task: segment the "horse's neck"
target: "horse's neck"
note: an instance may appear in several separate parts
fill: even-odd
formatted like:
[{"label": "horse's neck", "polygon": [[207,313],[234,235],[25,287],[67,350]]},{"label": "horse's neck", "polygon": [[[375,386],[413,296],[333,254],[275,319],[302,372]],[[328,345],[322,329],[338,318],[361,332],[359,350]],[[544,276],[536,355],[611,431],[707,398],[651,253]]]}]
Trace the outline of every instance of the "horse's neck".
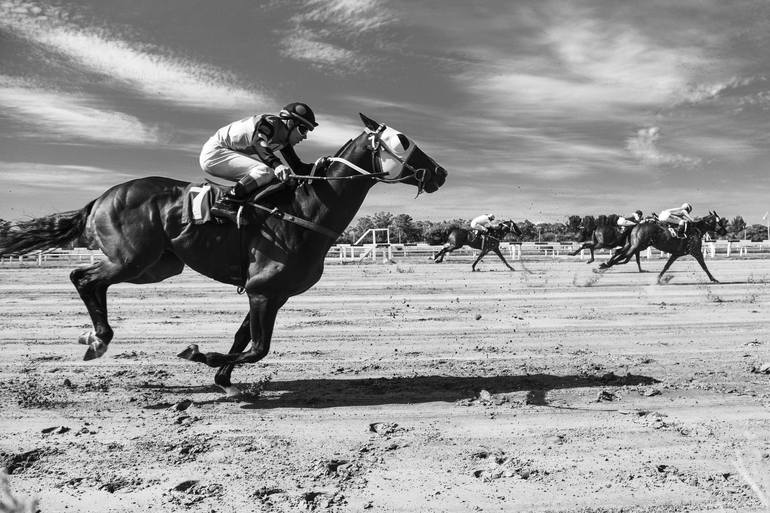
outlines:
[{"label": "horse's neck", "polygon": [[[319,224],[340,233],[348,226],[360,208],[369,190],[376,183],[371,179],[360,175],[360,178],[333,180],[309,185],[316,190],[306,196],[304,200],[298,201],[298,207],[306,217]],[[372,173],[372,156],[371,151],[362,146],[361,136],[344,151],[337,156]],[[358,173],[342,162],[333,162],[328,167],[326,176],[331,177],[356,176]]]}]

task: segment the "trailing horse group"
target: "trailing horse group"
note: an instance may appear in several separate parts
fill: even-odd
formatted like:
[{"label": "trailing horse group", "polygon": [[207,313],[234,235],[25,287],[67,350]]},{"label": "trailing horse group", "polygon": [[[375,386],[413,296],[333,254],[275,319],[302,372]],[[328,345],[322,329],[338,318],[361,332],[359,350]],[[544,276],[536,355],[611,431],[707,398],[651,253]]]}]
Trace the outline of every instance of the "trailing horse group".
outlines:
[{"label": "trailing horse group", "polygon": [[[371,187],[378,183],[413,185],[419,193],[435,193],[446,181],[447,171],[423,151],[407,135],[361,114],[364,131],[343,145],[334,156],[319,160],[306,174],[294,175],[294,186],[281,184],[278,191],[258,202],[261,195],[242,204],[233,215],[236,223],[194,218],[189,212],[201,212],[203,205],[221,204],[222,194],[233,194],[214,184],[199,185],[163,177],[147,177],[116,185],[80,209],[4,225],[0,231],[0,256],[54,248],[74,242],[96,244],[107,258],[71,271],[70,278],[90,316],[94,328],[80,335],[79,342],[86,345],[85,361],[104,356],[115,334],[108,320],[107,291],[111,285],[124,282],[138,284],[155,283],[180,273],[185,266],[219,282],[237,286],[248,298],[249,307],[227,353],[203,352],[193,343],[178,356],[216,368],[214,382],[232,396],[240,393],[231,381],[231,373],[236,365],[258,362],[268,354],[277,313],[290,297],[303,293],[320,280],[326,254],[357,213]],[[656,223],[641,223],[632,229],[625,243],[609,230],[592,233],[591,252],[602,247],[619,247],[610,260],[600,266],[602,271],[639,257],[639,252],[651,246],[672,254],[658,279],[680,255],[693,255],[712,281],[716,281],[707,269],[701,251],[701,237],[707,232],[725,233],[723,220],[714,212],[696,222],[685,239],[678,238]],[[509,219],[483,233],[458,227],[449,233],[447,242],[434,259],[438,264],[446,254],[465,245],[481,250],[471,269],[489,252],[495,253],[510,270],[514,270],[500,251],[500,242],[507,236],[521,236],[520,228]]]}]

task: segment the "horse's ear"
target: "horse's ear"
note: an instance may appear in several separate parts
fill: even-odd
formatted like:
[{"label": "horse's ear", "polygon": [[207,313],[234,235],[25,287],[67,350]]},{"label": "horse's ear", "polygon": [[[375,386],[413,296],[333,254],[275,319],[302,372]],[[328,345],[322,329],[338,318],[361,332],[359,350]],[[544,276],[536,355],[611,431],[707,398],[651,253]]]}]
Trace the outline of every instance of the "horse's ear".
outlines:
[{"label": "horse's ear", "polygon": [[358,114],[366,127],[367,128],[372,131],[376,131],[379,128],[380,124],[365,115],[361,113]]}]

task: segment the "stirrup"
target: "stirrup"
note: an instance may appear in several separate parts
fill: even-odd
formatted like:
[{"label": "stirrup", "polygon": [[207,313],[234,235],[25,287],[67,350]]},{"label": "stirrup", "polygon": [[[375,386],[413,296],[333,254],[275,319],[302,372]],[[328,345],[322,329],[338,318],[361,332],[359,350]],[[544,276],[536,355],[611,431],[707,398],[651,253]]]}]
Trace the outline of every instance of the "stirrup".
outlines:
[{"label": "stirrup", "polygon": [[238,228],[240,228],[248,223],[246,219],[243,215],[243,204],[239,204],[236,210],[229,209],[220,204],[216,204],[211,207],[211,213],[213,217],[226,219],[236,224]]}]

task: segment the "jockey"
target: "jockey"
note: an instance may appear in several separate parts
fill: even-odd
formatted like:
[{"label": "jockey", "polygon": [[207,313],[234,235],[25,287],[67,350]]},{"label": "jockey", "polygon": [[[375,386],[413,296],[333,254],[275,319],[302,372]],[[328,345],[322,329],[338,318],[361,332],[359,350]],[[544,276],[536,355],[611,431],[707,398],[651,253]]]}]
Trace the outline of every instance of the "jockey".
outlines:
[{"label": "jockey", "polygon": [[681,207],[662,210],[658,216],[659,221],[666,223],[671,226],[677,226],[677,237],[682,238],[686,236],[688,222],[694,222],[694,219],[689,215],[693,207],[688,203],[684,203]]},{"label": "jockey", "polygon": [[480,215],[471,220],[470,225],[471,228],[477,230],[481,238],[482,249],[486,244],[486,238],[490,228],[495,228],[496,226],[494,213]]},{"label": "jockey", "polygon": [[643,212],[640,210],[638,210],[633,213],[627,217],[620,216],[617,221],[617,226],[621,227],[620,241],[622,242],[626,240],[630,233],[633,227],[640,223],[643,218]]},{"label": "jockey", "polygon": [[[306,103],[292,102],[283,107],[278,115],[265,114],[251,116],[232,123],[220,129],[203,145],[199,159],[202,170],[212,176],[237,182],[212,208],[213,214],[231,218],[236,216],[237,206],[249,198],[257,189],[270,183],[276,178],[283,182],[287,181],[293,170],[300,174],[308,174],[312,166],[301,161],[292,147],[307,138],[307,133],[317,126],[314,113]],[[286,165],[275,155],[274,151],[280,151]]]},{"label": "jockey", "polygon": [[477,230],[482,233],[488,232],[490,227],[494,227],[496,226],[494,214],[483,214],[478,216],[473,219],[470,223],[471,228]]}]

